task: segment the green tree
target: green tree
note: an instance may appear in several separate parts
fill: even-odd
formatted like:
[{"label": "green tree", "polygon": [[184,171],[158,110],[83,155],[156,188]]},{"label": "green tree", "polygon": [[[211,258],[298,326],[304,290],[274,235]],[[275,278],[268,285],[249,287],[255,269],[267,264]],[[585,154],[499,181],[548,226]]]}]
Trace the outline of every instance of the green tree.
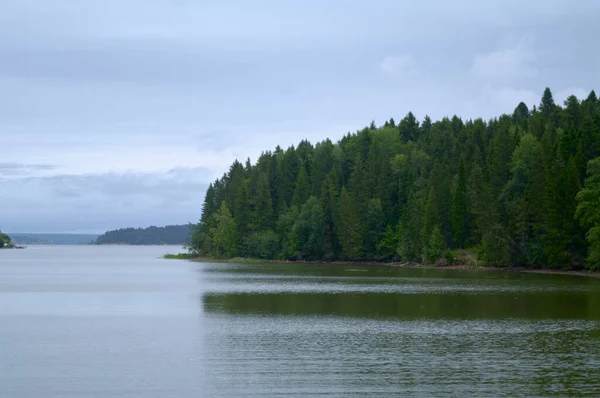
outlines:
[{"label": "green tree", "polygon": [[588,162],[587,175],[583,189],[578,193],[577,198],[576,218],[578,219],[583,227],[587,228],[586,239],[589,245],[589,249],[586,261],[586,265],[591,269],[600,269],[600,158],[596,158]]},{"label": "green tree", "polygon": [[300,214],[293,227],[293,234],[298,257],[302,259],[308,259],[312,260],[321,258],[326,250],[324,236],[325,232],[324,213],[319,200],[312,195],[302,207]]},{"label": "green tree", "polygon": [[398,244],[397,253],[402,261],[417,261],[421,260],[423,244],[420,235],[422,228],[424,209],[424,200],[423,196],[416,192],[410,194],[407,203],[403,208],[398,229]]},{"label": "green tree", "polygon": [[[306,258],[328,260],[347,259],[421,261],[435,261],[439,247],[463,248],[477,247],[477,260],[485,264],[503,265],[576,267],[582,264],[595,233],[593,224],[582,226],[575,216],[578,203],[574,199],[585,178],[588,161],[600,156],[600,102],[593,91],[583,102],[570,95],[563,104],[556,104],[548,87],[537,105],[530,109],[521,101],[512,113],[487,120],[478,119],[465,121],[456,115],[435,121],[426,116],[420,124],[410,112],[397,124],[392,118],[379,127],[374,122],[333,142],[327,139],[314,145],[306,140],[288,148],[262,152],[254,165],[249,159],[243,164],[236,160],[223,176],[208,186],[198,224],[193,226],[189,250],[198,255],[223,256],[231,253],[267,258],[272,256],[289,259]],[[225,226],[237,224],[237,237],[227,236]],[[315,229],[317,214],[322,214],[322,230]],[[224,203],[231,212],[231,218],[221,209]],[[591,250],[587,266],[594,263]],[[225,243],[236,241],[234,249]]]},{"label": "green tree", "polygon": [[308,176],[306,172],[306,168],[304,166],[300,166],[300,169],[296,179],[295,188],[291,204],[299,207],[303,205],[307,200],[310,195],[310,188]]},{"label": "green tree", "polygon": [[472,204],[472,209],[475,220],[476,232],[478,236],[479,248],[479,259],[484,263],[491,265],[506,265],[510,263],[510,240],[500,220],[494,199],[491,193],[491,189],[484,179],[483,173],[479,165],[474,164],[470,179],[470,201]]},{"label": "green tree", "polygon": [[248,249],[248,254],[250,258],[272,259],[276,258],[280,251],[280,241],[279,236],[274,230],[268,230],[264,231],[251,233],[246,240],[246,246]]},{"label": "green tree", "polygon": [[12,247],[11,239],[9,236],[1,232],[0,233],[0,248]]},{"label": "green tree", "polygon": [[378,248],[378,245],[382,237],[385,227],[385,222],[383,210],[381,202],[377,197],[368,202],[365,220],[365,231],[363,240],[365,248],[365,254],[367,258],[374,259],[378,259],[380,255]]},{"label": "green tree", "polygon": [[545,172],[543,162],[543,149],[538,140],[531,133],[526,133],[522,137],[512,156],[510,170],[512,176],[505,188],[503,195],[509,219],[509,229],[519,252],[519,261],[529,265],[540,265],[546,263],[545,254],[541,240],[543,225],[544,195]]},{"label": "green tree", "polygon": [[466,173],[465,165],[463,160],[461,160],[459,167],[457,178],[457,185],[455,189],[451,211],[451,219],[453,230],[453,241],[456,248],[463,248],[467,242],[468,236],[469,219],[468,218],[468,197]]},{"label": "green tree", "polygon": [[299,210],[297,206],[293,206],[286,211],[282,212],[277,221],[277,234],[279,235],[281,243],[280,245],[281,249],[280,258],[292,260],[296,258],[296,240],[293,232],[294,226],[299,216]]},{"label": "green tree", "polygon": [[360,219],[355,201],[351,194],[343,187],[340,195],[339,216],[340,218],[337,233],[342,249],[342,255],[346,258],[352,260],[357,260],[362,258],[362,251],[363,253]]},{"label": "green tree", "polygon": [[226,203],[224,201],[215,215],[216,221],[216,227],[211,232],[213,236],[214,247],[218,256],[233,257],[237,254],[238,234],[236,222],[231,213]]},{"label": "green tree", "polygon": [[264,231],[274,227],[274,216],[272,200],[268,177],[265,173],[261,173],[257,179],[256,188],[256,193],[252,199],[253,205],[252,223],[257,231]]},{"label": "green tree", "polygon": [[430,264],[436,263],[442,256],[444,252],[445,248],[445,243],[440,228],[435,226],[428,241],[424,252],[423,259],[425,263]]},{"label": "green tree", "polygon": [[546,116],[550,116],[553,112],[556,106],[553,97],[552,93],[549,87],[546,87],[543,94],[539,108],[542,113]]}]

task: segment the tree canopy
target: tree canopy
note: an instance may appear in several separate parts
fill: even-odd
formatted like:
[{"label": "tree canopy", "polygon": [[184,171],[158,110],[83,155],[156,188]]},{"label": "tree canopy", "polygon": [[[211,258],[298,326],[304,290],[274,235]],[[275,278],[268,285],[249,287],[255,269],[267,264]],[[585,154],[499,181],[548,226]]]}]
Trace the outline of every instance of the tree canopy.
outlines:
[{"label": "tree canopy", "polygon": [[126,228],[108,231],[98,237],[95,243],[100,245],[103,244],[117,244],[140,245],[184,245],[189,243],[190,233],[190,225],[172,225],[161,227],[152,226],[145,228]]},{"label": "tree canopy", "polygon": [[597,181],[600,177],[600,104],[593,91],[584,101],[570,95],[562,106],[556,103],[550,89],[546,88],[538,106],[529,107],[521,101],[512,112],[489,120],[446,117],[434,122],[426,115],[420,123],[411,111],[397,121],[391,119],[379,127],[372,121],[368,127],[346,135],[335,143],[327,139],[314,145],[305,140],[293,147],[264,151],[254,164],[235,161],[227,172],[208,187],[199,222],[193,228],[191,252],[205,256],[237,256],[297,260],[348,260],[437,262],[455,250],[470,250],[482,264],[567,268],[587,266],[598,267],[600,263],[600,194]]}]

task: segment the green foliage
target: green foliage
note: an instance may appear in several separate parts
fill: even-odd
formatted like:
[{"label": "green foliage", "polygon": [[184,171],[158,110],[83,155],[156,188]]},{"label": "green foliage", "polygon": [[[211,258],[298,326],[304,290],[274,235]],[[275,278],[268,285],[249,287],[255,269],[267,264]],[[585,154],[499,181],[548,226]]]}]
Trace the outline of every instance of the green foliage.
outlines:
[{"label": "green foliage", "polygon": [[169,226],[161,227],[152,226],[145,228],[127,228],[109,231],[99,236],[96,240],[95,244],[101,245],[106,244],[147,245],[185,245],[189,243],[191,230],[189,225],[173,225]]},{"label": "green foliage", "polygon": [[295,259],[296,253],[296,241],[293,233],[293,229],[299,216],[299,208],[293,205],[290,209],[281,214],[277,222],[277,232],[281,242],[281,250],[280,257],[284,259],[288,259],[292,260]]},{"label": "green foliage", "polygon": [[423,255],[423,259],[424,263],[429,264],[434,264],[441,258],[445,251],[445,243],[440,228],[436,226],[433,229],[425,248]]},{"label": "green foliage", "polygon": [[5,248],[12,247],[11,238],[7,235],[1,232],[0,233],[0,248]]},{"label": "green foliage", "polygon": [[385,221],[382,206],[380,199],[376,198],[377,199],[371,199],[368,203],[365,218],[365,228],[364,229],[365,233],[363,239],[365,247],[365,254],[367,258],[374,259],[378,259],[380,255],[378,248],[378,244],[380,243],[385,227]]},{"label": "green foliage", "polygon": [[216,226],[210,230],[213,237],[214,250],[217,256],[233,257],[237,254],[238,234],[236,222],[231,213],[226,203],[224,201],[215,215]]},{"label": "green foliage", "polygon": [[292,231],[298,258],[312,260],[322,258],[325,251],[324,228],[325,230],[324,213],[320,202],[316,197],[311,196],[306,203],[302,206],[300,214],[293,227]]},{"label": "green foliage", "polygon": [[453,231],[453,238],[454,246],[458,248],[462,248],[465,246],[469,231],[468,230],[469,226],[468,201],[467,182],[465,164],[461,159],[458,172],[458,179],[454,194],[451,211],[451,219]]},{"label": "green foliage", "polygon": [[342,188],[340,196],[340,204],[339,209],[340,217],[337,232],[343,252],[346,258],[352,260],[358,260],[362,258],[362,239],[360,218],[357,206],[351,194],[346,188]]},{"label": "green foliage", "polygon": [[280,251],[280,240],[278,235],[273,229],[260,232],[255,232],[249,235],[246,241],[246,246],[248,255],[253,258],[268,259],[276,258]]},{"label": "green foliage", "polygon": [[327,139],[314,145],[304,139],[295,147],[263,152],[255,163],[235,161],[224,175],[212,183],[207,190],[199,223],[192,228],[190,253],[203,256],[327,260],[391,260],[437,262],[445,257],[446,262],[458,261],[451,250],[469,248],[468,262],[473,264],[569,267],[581,267],[587,254],[588,267],[597,267],[600,261],[600,221],[593,216],[600,205],[600,199],[594,199],[594,162],[589,163],[587,185],[574,201],[584,181],[587,162],[600,156],[600,102],[593,91],[583,102],[571,95],[562,105],[557,105],[550,90],[546,89],[538,106],[529,107],[523,102],[517,104],[512,113],[488,120],[464,120],[455,115],[434,122],[427,115],[420,123],[411,111],[397,123],[392,118],[379,127],[374,122],[333,142]]},{"label": "green foliage", "polygon": [[164,259],[193,259],[194,257],[192,254],[188,253],[182,253],[174,254],[168,253],[163,256]]},{"label": "green foliage", "polygon": [[589,161],[587,171],[587,177],[585,181],[583,189],[577,195],[577,199],[576,218],[580,221],[581,225],[589,229],[586,235],[586,239],[589,244],[589,251],[586,265],[592,269],[600,269],[600,157]]}]

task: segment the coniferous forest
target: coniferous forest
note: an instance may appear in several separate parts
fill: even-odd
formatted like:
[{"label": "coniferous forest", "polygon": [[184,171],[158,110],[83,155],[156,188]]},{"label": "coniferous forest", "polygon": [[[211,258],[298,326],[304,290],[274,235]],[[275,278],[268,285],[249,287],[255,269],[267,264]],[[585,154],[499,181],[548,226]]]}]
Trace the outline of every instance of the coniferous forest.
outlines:
[{"label": "coniferous forest", "polygon": [[189,225],[169,225],[162,227],[152,226],[145,228],[126,228],[108,231],[101,235],[96,239],[95,244],[101,245],[106,244],[148,245],[183,245],[187,243],[190,233],[190,229]]},{"label": "coniferous forest", "polygon": [[379,126],[374,123],[355,133],[349,133],[336,143],[327,139],[314,145],[305,140],[289,148],[263,152],[255,164],[234,162],[226,174],[208,187],[199,222],[193,229],[190,248],[193,254],[202,256],[300,260],[396,261],[432,263],[453,262],[461,255],[480,265],[570,268],[600,269],[600,102],[593,90],[584,101],[570,95],[562,104],[556,104],[550,89],[546,88],[539,104],[531,109],[521,101],[512,114],[504,114],[491,120],[463,120],[457,116],[434,121],[427,117],[420,121],[410,112],[398,122],[392,119]]}]

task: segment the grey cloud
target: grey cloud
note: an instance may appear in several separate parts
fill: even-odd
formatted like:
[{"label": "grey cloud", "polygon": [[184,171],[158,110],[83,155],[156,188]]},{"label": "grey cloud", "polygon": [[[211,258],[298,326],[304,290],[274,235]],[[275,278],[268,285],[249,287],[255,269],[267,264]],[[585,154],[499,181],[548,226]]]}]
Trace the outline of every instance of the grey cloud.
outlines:
[{"label": "grey cloud", "polygon": [[[0,16],[0,125],[0,138],[12,144],[0,146],[0,196],[10,204],[10,211],[0,210],[1,228],[9,222],[17,230],[45,228],[54,231],[141,225],[145,222],[185,222],[198,219],[205,186],[234,159],[255,158],[263,150],[296,143],[301,139],[337,138],[374,120],[379,124],[393,116],[397,120],[410,111],[422,119],[426,114],[435,119],[453,115],[488,118],[512,111],[519,101],[537,104],[544,88],[550,85],[558,103],[570,94],[585,95],[592,89],[599,90],[597,42],[600,1],[580,0],[575,8],[570,0],[471,0],[404,2],[393,0],[355,1],[276,1],[109,0],[98,2],[62,0],[3,0]],[[209,169],[178,169],[182,164],[195,165],[194,149]],[[122,162],[132,169],[130,173],[111,173],[111,167]],[[140,155],[127,162],[127,151]],[[162,154],[159,165],[152,155]],[[161,169],[169,172],[140,172]]]},{"label": "grey cloud", "polygon": [[4,181],[0,187],[0,194],[3,198],[4,205],[0,211],[1,227],[6,230],[17,231],[26,231],[20,226],[33,224],[39,219],[37,231],[45,225],[48,230],[89,230],[92,226],[101,230],[141,224],[147,222],[159,224],[195,222],[199,216],[203,196],[211,176],[210,172],[202,168],[176,168],[164,173],[111,173],[91,175],[58,175],[47,177],[26,177],[15,180]]},{"label": "grey cloud", "polygon": [[513,47],[503,49],[490,52],[486,54],[481,54],[476,56],[473,62],[472,71],[475,75],[481,78],[496,79],[530,78],[538,76],[538,70],[532,65],[535,61],[536,57],[534,46],[534,38],[528,35],[521,38],[517,44]]},{"label": "grey cloud", "polygon": [[75,193],[97,194],[112,198],[136,197],[146,196],[150,198],[158,198],[171,201],[174,205],[188,200],[193,192],[200,191],[207,186],[207,181],[212,172],[204,168],[178,168],[162,173],[135,173],[137,172],[73,175],[59,175],[43,178],[32,178],[26,181],[50,187],[56,192],[64,194]]},{"label": "grey cloud", "polygon": [[0,177],[4,176],[8,176],[25,175],[35,171],[47,171],[56,169],[56,165],[44,164],[25,164],[10,162],[4,162],[0,164]]}]

